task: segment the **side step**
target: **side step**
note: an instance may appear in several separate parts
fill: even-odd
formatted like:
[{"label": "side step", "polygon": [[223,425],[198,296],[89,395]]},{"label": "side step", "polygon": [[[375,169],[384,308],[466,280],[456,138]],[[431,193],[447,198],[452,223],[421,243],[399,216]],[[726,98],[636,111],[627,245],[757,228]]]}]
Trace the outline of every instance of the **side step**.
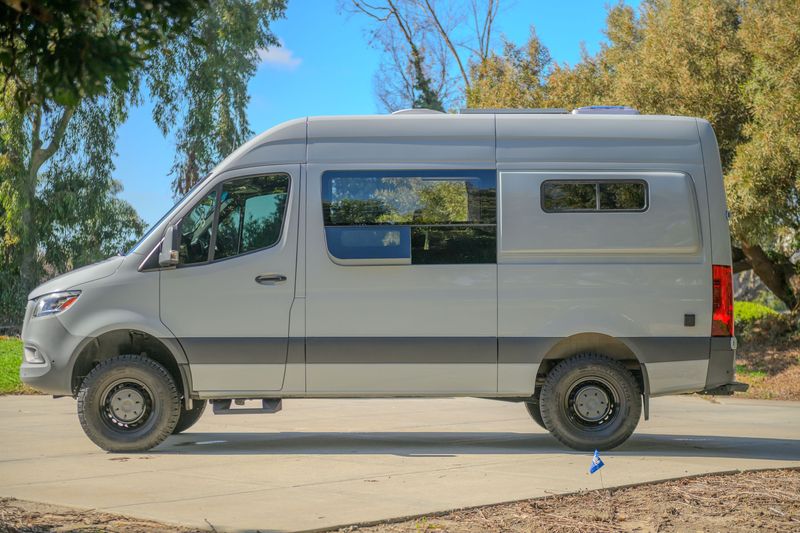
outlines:
[{"label": "side step", "polygon": [[239,407],[245,404],[245,399],[238,399],[234,400],[226,399],[222,399],[212,400],[213,409],[214,415],[250,414],[272,414],[281,411],[282,407],[282,399],[262,399],[262,408],[233,407],[232,403]]},{"label": "side step", "polygon": [[733,383],[724,384],[714,388],[705,390],[699,393],[704,395],[723,396],[728,396],[732,395],[736,392],[746,392],[749,388],[749,384],[738,382],[731,382]]}]

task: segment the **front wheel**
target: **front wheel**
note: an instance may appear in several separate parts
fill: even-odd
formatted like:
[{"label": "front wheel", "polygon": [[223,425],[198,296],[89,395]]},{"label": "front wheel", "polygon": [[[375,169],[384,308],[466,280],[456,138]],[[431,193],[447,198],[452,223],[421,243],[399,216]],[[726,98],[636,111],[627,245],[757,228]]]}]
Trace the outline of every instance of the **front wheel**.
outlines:
[{"label": "front wheel", "polygon": [[78,393],[78,415],[82,427],[89,438],[102,449],[112,452],[143,452],[155,447],[173,432],[181,413],[181,401],[175,381],[164,366],[149,358],[137,355],[123,355],[100,362],[85,378]]},{"label": "front wheel", "polygon": [[546,428],[561,442],[573,449],[585,451],[613,449],[628,439],[637,426],[641,413],[640,389],[633,375],[620,362],[597,354],[588,353],[578,355],[561,362],[550,371],[542,388],[540,399],[541,416]]},{"label": "front wheel", "polygon": [[188,410],[182,406],[180,416],[177,424],[171,434],[179,434],[193,426],[201,417],[207,405],[207,400],[192,400],[193,408]]}]

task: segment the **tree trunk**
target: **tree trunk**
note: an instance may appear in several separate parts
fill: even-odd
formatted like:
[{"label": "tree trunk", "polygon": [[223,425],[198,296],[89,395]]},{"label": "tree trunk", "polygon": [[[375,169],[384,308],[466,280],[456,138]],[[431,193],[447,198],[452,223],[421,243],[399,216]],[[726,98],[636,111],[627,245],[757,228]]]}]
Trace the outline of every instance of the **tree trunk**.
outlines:
[{"label": "tree trunk", "polygon": [[64,108],[56,121],[48,144],[44,147],[41,137],[41,130],[43,115],[43,110],[41,104],[34,104],[32,113],[31,149],[27,166],[20,176],[20,185],[19,189],[21,204],[21,242],[20,275],[24,290],[28,292],[38,285],[40,278],[38,255],[39,239],[35,208],[36,202],[36,193],[39,183],[39,172],[44,163],[55,154],[66,132],[67,127],[74,113],[74,108],[70,107]]},{"label": "tree trunk", "polygon": [[[773,261],[759,245],[750,245],[743,243],[741,247],[741,251],[746,260],[765,285],[794,313],[800,311],[800,274],[788,259],[781,261]],[[741,265],[741,260],[736,263]]]},{"label": "tree trunk", "polygon": [[21,252],[20,273],[23,289],[27,293],[38,284],[38,271],[36,257],[38,238],[34,216],[36,180],[30,180],[30,167],[24,175],[20,189],[21,219]]}]

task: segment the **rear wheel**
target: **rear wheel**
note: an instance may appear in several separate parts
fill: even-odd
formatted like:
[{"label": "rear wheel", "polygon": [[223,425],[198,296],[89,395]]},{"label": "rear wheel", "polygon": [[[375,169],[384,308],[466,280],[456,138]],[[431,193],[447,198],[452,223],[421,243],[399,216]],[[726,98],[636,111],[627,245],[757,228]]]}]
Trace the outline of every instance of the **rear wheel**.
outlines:
[{"label": "rear wheel", "polygon": [[155,447],[170,435],[178,422],[181,412],[180,396],[174,380],[167,370],[158,362],[139,355],[123,355],[103,361],[94,368],[83,381],[78,394],[78,414],[81,425],[88,437],[102,449],[113,452],[142,452]]},{"label": "rear wheel", "polygon": [[188,410],[182,406],[180,416],[177,424],[171,434],[178,434],[192,427],[201,417],[207,405],[207,400],[192,400],[193,408]]},{"label": "rear wheel", "polygon": [[633,375],[618,361],[596,354],[587,353],[578,355],[560,362],[548,375],[543,386],[540,399],[541,416],[545,426],[559,441],[574,449],[586,451],[611,449],[620,445],[628,439],[637,426],[641,413],[640,389]]}]

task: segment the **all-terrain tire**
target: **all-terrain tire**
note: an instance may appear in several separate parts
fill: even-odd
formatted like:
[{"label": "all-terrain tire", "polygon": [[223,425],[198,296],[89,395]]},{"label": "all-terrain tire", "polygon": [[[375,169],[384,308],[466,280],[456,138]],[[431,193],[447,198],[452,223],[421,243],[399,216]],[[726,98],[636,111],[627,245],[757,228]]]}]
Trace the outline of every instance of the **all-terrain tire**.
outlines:
[{"label": "all-terrain tire", "polygon": [[557,439],[570,448],[583,451],[608,450],[617,447],[627,440],[636,428],[641,414],[641,391],[635,378],[620,362],[598,354],[584,353],[572,357],[561,362],[550,371],[542,388],[540,399],[541,416],[545,426]]},{"label": "all-terrain tire", "polygon": [[193,400],[193,408],[188,410],[183,407],[183,403],[182,401],[180,416],[177,424],[171,434],[178,434],[191,428],[201,417],[207,405],[207,400]]},{"label": "all-terrain tire", "polygon": [[524,402],[527,411],[531,418],[542,428],[547,429],[542,418],[539,400],[534,401],[528,401]]},{"label": "all-terrain tire", "polygon": [[164,366],[153,360],[139,355],[121,355],[101,362],[86,376],[79,389],[77,406],[79,421],[86,435],[99,447],[110,452],[143,452],[155,447],[170,435],[177,424],[181,413],[181,403],[179,391],[173,378]]}]

